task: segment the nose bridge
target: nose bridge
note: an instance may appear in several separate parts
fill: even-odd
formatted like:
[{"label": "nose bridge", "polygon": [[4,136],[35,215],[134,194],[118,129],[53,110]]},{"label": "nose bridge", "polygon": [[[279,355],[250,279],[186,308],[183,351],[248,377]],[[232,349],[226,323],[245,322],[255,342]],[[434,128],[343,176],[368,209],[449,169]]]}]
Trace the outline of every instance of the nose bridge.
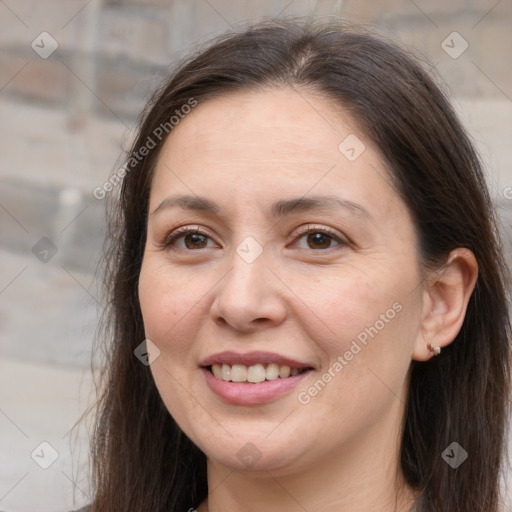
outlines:
[{"label": "nose bridge", "polygon": [[282,320],[285,309],[272,275],[266,268],[270,254],[254,237],[246,237],[232,252],[229,263],[230,268],[218,290],[212,308],[212,314],[218,318],[223,318],[226,322],[239,329],[250,326],[253,320],[267,319],[276,322]]},{"label": "nose bridge", "polygon": [[227,277],[231,288],[230,293],[246,301],[249,299],[255,299],[265,293],[265,289],[268,285],[265,269],[268,256],[268,249],[264,251],[263,246],[253,236],[248,236],[241,241],[236,247],[231,257],[230,266],[231,270]]}]

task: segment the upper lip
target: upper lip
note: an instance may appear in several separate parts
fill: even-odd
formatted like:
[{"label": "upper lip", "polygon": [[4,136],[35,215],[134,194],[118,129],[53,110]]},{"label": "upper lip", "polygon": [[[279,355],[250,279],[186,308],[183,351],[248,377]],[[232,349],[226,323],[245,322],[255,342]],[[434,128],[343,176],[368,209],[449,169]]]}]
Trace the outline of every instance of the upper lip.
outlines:
[{"label": "upper lip", "polygon": [[249,366],[257,364],[269,364],[273,363],[282,366],[288,366],[293,369],[294,368],[300,369],[313,368],[311,364],[298,361],[275,353],[262,351],[256,351],[245,353],[240,353],[232,351],[224,351],[207,357],[199,363],[199,366],[206,367],[216,364],[227,364],[231,365],[238,364]]}]

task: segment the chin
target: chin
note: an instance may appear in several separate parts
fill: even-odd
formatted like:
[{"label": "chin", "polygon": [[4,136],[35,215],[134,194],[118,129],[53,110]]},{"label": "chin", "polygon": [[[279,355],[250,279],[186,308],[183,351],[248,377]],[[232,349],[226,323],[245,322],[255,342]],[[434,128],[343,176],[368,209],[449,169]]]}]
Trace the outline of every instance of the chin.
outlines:
[{"label": "chin", "polygon": [[310,461],[306,461],[304,455],[305,448],[302,446],[299,453],[295,436],[281,440],[276,436],[273,440],[265,439],[265,434],[254,436],[240,435],[232,438],[227,435],[224,441],[212,443],[212,438],[207,439],[205,443],[197,444],[207,456],[209,460],[214,461],[234,471],[252,472],[255,476],[259,473],[268,477],[269,470],[276,474],[287,474],[298,471],[310,465]]}]

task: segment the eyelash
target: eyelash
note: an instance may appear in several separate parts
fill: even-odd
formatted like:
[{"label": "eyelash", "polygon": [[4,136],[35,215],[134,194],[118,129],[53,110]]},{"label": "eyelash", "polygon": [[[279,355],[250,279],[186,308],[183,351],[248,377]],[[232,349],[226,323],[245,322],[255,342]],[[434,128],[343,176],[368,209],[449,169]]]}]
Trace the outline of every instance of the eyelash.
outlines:
[{"label": "eyelash", "polygon": [[[192,228],[184,226],[186,227],[178,228],[165,237],[165,238],[162,242],[158,244],[161,248],[175,250],[174,245],[178,239],[182,238],[189,234],[198,234],[211,239],[210,235],[199,228]],[[328,236],[332,239],[337,242],[339,246],[347,246],[348,242],[343,240],[335,233],[327,228],[320,228],[309,225],[299,229],[301,230],[296,234],[295,240],[311,233],[321,233]],[[324,252],[338,246],[333,246],[326,249],[310,249],[315,252]],[[177,249],[180,250],[184,250],[190,252],[197,252],[189,249]],[[196,250],[200,251],[201,249]]]}]

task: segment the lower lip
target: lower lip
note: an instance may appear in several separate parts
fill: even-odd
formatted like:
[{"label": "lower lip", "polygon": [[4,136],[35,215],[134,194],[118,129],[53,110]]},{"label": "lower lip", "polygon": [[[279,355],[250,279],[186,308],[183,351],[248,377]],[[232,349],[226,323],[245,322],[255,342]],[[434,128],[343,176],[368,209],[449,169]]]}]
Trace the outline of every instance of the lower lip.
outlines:
[{"label": "lower lip", "polygon": [[206,368],[201,368],[207,383],[211,390],[218,396],[225,401],[231,404],[242,405],[256,405],[265,403],[274,400],[290,391],[295,387],[305,378],[310,374],[311,369],[293,377],[283,378],[279,378],[268,381],[266,380],[260,383],[238,383],[230,381],[225,381],[216,377]]}]

